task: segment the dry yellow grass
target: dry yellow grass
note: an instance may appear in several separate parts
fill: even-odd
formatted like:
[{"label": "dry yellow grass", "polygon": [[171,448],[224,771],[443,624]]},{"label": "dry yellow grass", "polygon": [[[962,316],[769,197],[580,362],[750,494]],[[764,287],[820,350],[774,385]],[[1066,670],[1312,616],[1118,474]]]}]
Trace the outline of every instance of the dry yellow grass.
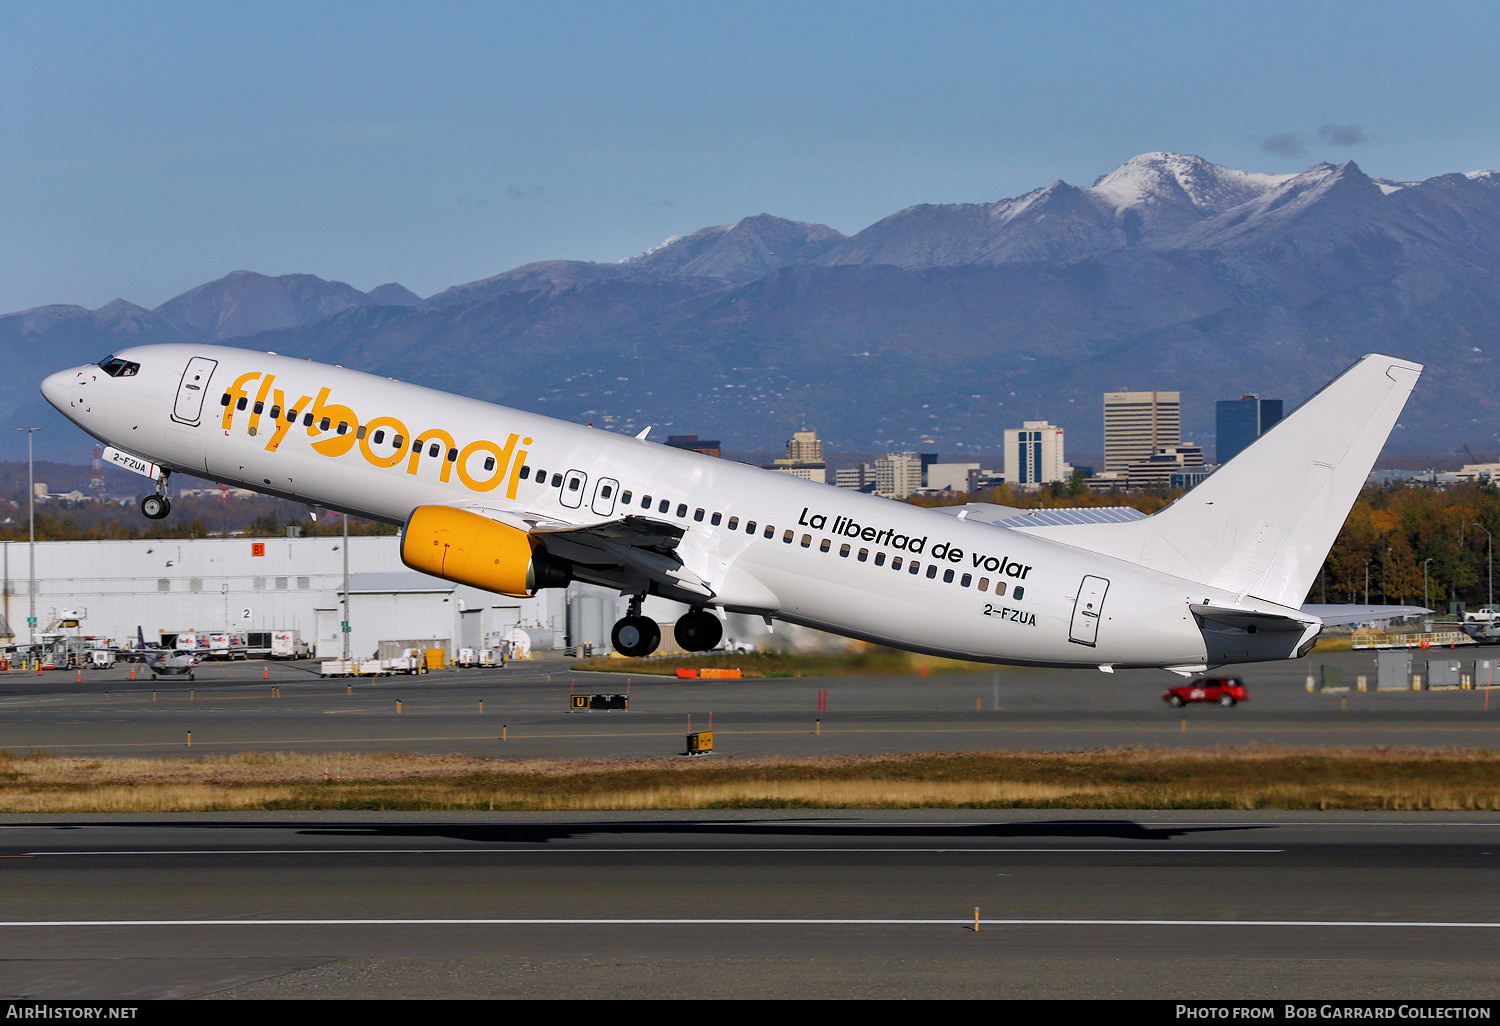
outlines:
[{"label": "dry yellow grass", "polygon": [[1120,749],[1079,752],[993,752],[803,759],[659,759],[579,761],[493,760],[458,755],[257,753],[189,760],[98,759],[0,754],[0,812],[141,812],[298,809],[609,811],[749,807],[889,808],[962,807],[1500,810],[1500,754],[1488,751],[1396,749],[1283,749],[1254,746],[1227,750]]}]

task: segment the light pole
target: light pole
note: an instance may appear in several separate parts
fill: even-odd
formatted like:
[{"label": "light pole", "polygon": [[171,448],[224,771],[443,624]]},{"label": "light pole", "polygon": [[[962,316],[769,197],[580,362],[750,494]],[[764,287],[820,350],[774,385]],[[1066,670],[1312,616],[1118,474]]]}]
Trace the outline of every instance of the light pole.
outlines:
[{"label": "light pole", "polygon": [[1424,606],[1430,607],[1430,602],[1428,596],[1428,567],[1430,563],[1434,561],[1433,558],[1426,558],[1423,562],[1424,584]]},{"label": "light pole", "polygon": [[1364,560],[1365,573],[1364,594],[1364,604],[1369,606],[1369,567],[1371,559],[1366,557]]},{"label": "light pole", "polygon": [[34,645],[37,624],[35,604],[35,539],[33,451],[33,434],[41,428],[17,428],[28,433],[28,499],[29,521],[29,565],[28,588],[28,643]]}]

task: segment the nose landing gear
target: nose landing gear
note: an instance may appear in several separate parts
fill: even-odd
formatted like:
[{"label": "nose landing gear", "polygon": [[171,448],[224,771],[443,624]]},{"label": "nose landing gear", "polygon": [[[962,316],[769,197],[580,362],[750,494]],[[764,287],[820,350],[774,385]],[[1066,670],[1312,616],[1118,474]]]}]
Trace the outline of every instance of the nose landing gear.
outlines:
[{"label": "nose landing gear", "polygon": [[140,505],[142,514],[149,519],[159,520],[168,516],[171,510],[171,504],[166,492],[169,475],[169,471],[162,470],[156,482],[156,493],[142,498]]}]

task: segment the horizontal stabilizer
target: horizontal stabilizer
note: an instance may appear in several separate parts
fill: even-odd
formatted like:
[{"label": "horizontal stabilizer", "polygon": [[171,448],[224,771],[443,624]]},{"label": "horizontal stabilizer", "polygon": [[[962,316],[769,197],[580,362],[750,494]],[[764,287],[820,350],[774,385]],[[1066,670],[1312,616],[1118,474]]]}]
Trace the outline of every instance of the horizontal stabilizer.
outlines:
[{"label": "horizontal stabilizer", "polygon": [[1320,619],[1325,627],[1338,626],[1370,621],[1387,620],[1400,617],[1421,615],[1432,611],[1424,607],[1391,605],[1332,605],[1308,604],[1301,607],[1302,612]]}]

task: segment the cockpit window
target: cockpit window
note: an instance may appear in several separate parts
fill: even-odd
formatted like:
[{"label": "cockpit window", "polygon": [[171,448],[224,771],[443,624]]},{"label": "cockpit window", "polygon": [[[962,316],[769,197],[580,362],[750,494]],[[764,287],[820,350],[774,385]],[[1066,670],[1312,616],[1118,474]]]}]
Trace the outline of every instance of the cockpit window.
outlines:
[{"label": "cockpit window", "polygon": [[112,377],[126,377],[136,375],[141,367],[138,363],[125,360],[111,355],[98,362],[98,366],[108,375]]}]

